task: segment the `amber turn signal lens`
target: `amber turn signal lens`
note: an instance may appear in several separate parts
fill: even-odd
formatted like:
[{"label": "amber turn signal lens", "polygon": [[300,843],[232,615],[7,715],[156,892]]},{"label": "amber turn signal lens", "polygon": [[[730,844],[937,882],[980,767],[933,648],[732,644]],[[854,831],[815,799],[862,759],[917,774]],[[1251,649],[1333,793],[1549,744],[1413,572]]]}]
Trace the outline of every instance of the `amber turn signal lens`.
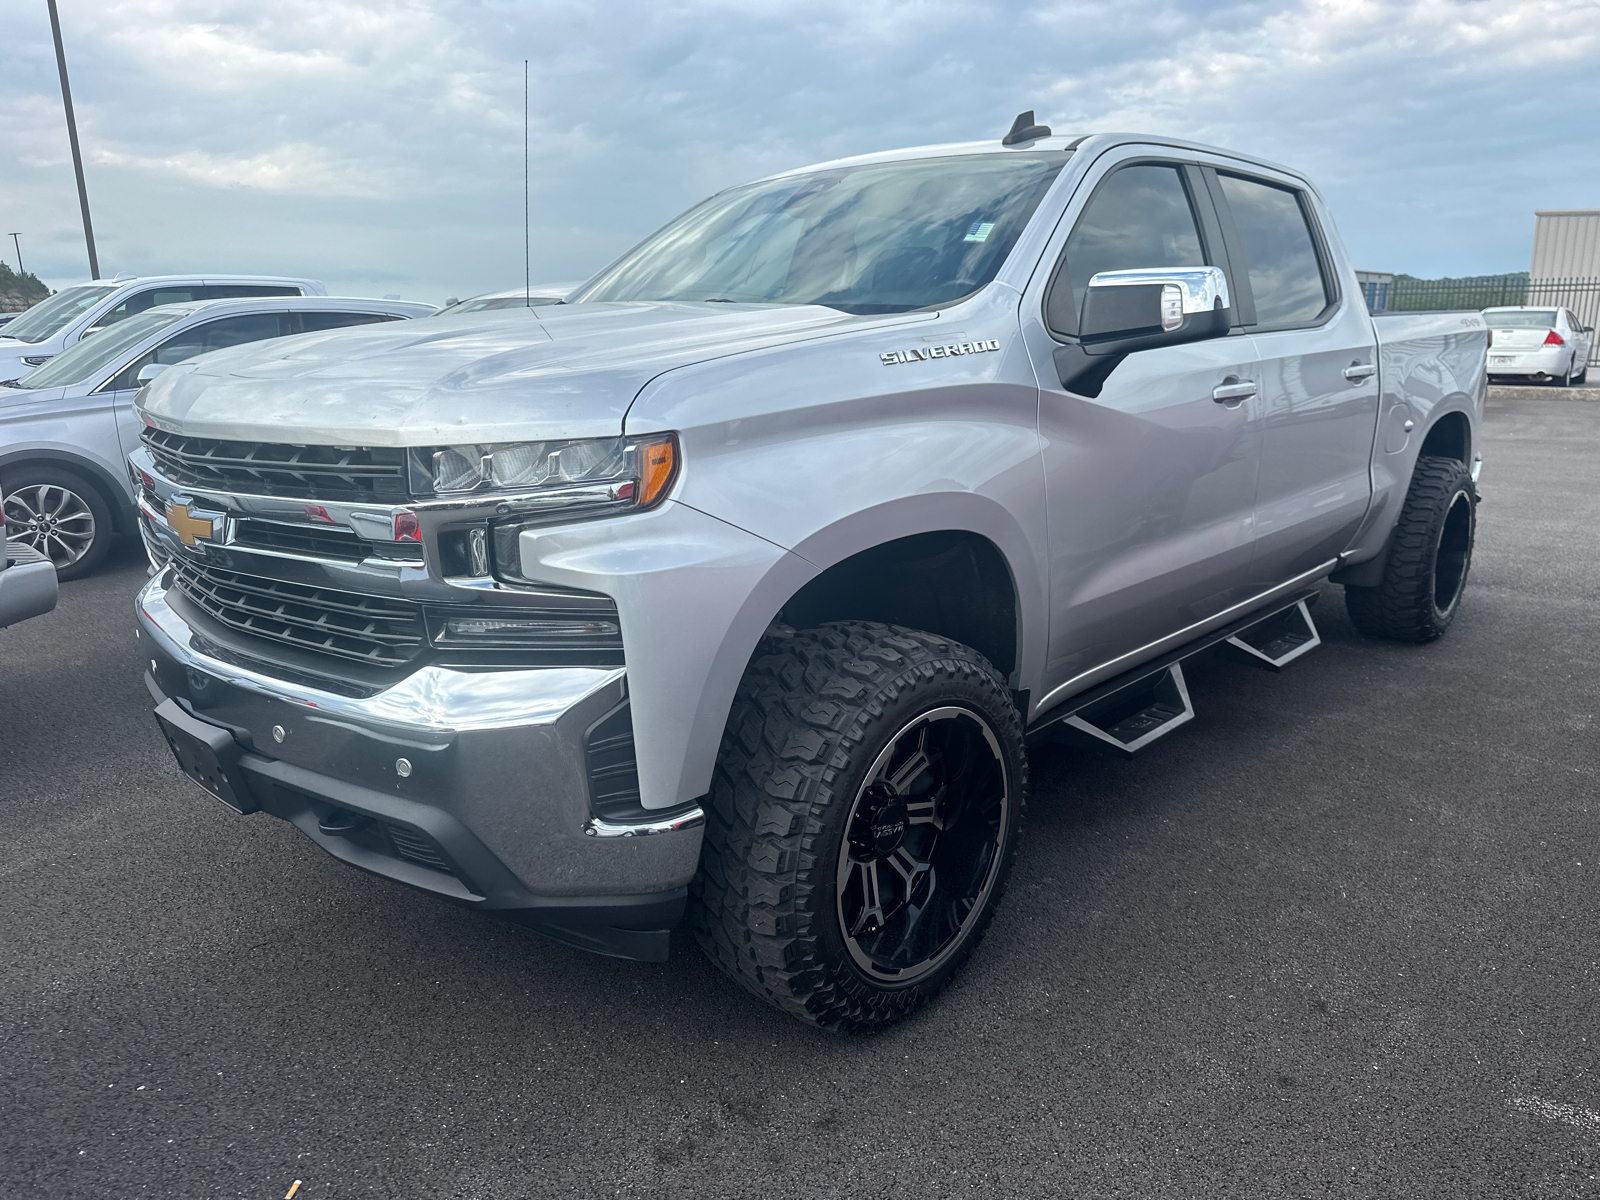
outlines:
[{"label": "amber turn signal lens", "polygon": [[643,443],[639,447],[641,479],[637,501],[638,507],[649,507],[665,496],[674,478],[677,465],[677,450],[675,438],[669,436],[662,439]]}]

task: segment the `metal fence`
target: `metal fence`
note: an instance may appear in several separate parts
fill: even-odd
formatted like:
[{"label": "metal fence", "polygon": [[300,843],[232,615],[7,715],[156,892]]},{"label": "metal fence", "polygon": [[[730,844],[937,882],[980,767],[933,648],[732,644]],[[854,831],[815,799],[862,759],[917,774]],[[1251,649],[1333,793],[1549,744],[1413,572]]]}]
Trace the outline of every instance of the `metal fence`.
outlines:
[{"label": "metal fence", "polygon": [[[1600,278],[1529,279],[1525,274],[1444,280],[1419,280],[1399,278],[1387,285],[1387,295],[1379,295],[1374,287],[1366,289],[1369,307],[1376,311],[1401,312],[1432,311],[1476,311],[1491,307],[1525,305],[1545,305],[1568,308],[1584,325],[1600,327]],[[1600,364],[1600,339],[1591,340],[1590,364]]]}]

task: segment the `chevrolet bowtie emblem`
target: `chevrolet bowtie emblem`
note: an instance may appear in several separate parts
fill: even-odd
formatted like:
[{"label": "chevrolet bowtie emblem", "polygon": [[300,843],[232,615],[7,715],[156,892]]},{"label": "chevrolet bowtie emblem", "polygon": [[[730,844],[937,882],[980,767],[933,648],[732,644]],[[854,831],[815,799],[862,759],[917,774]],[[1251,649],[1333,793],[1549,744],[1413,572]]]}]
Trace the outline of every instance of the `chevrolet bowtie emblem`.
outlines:
[{"label": "chevrolet bowtie emblem", "polygon": [[166,512],[166,520],[169,526],[178,536],[181,542],[187,546],[195,546],[199,538],[211,539],[213,535],[213,520],[208,518],[192,517],[186,504],[174,502],[168,505]]}]

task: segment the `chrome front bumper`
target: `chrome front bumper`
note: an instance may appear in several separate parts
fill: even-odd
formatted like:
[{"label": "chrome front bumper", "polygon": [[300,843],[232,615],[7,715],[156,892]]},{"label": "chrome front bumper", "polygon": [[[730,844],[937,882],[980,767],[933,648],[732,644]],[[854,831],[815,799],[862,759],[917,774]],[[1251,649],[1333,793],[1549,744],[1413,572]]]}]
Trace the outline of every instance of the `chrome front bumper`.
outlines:
[{"label": "chrome front bumper", "polygon": [[625,957],[654,960],[666,957],[666,931],[682,911],[687,884],[697,868],[704,815],[695,806],[654,815],[648,824],[620,825],[597,821],[590,809],[585,739],[589,729],[627,700],[626,671],[607,667],[473,668],[428,664],[371,696],[355,697],[262,673],[190,623],[166,595],[166,571],[158,571],[137,597],[137,616],[149,687],[157,703],[170,698],[194,718],[228,730],[243,752],[240,764],[262,809],[293,823],[324,849],[347,862],[475,908],[499,912],[577,946]]}]

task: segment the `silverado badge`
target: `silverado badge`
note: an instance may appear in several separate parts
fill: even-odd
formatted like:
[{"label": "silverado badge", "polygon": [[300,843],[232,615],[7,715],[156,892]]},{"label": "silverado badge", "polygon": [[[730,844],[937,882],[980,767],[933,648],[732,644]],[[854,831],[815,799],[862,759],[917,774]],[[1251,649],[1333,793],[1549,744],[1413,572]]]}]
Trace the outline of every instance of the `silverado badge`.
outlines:
[{"label": "silverado badge", "polygon": [[187,504],[174,501],[168,504],[166,511],[166,522],[184,545],[192,547],[196,545],[199,538],[211,539],[213,536],[214,522],[213,518],[191,515]]},{"label": "silverado badge", "polygon": [[931,346],[932,347],[881,353],[880,360],[883,365],[933,360],[967,354],[999,351],[999,340],[990,339]]}]

